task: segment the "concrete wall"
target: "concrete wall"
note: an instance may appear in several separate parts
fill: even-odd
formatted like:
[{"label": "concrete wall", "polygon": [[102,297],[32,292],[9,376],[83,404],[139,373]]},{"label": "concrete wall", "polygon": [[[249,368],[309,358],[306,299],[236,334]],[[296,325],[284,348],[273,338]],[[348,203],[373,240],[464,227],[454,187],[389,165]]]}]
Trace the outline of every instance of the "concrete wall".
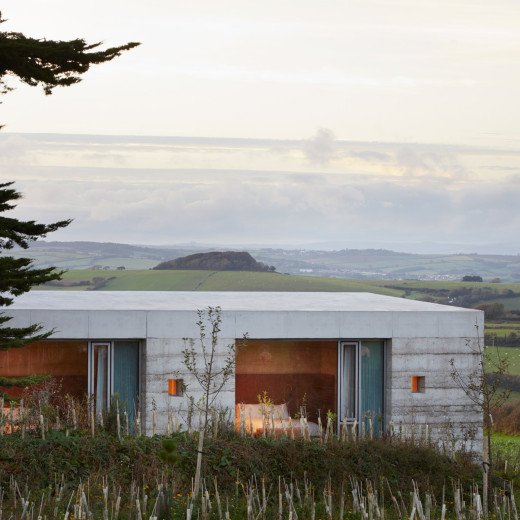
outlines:
[{"label": "concrete wall", "polygon": [[[234,341],[233,329],[237,335],[250,329],[252,338],[310,338],[361,339],[365,337],[393,338],[387,342],[386,375],[386,423],[393,422],[396,429],[402,423],[407,424],[428,425],[433,438],[445,438],[450,431],[460,440],[471,428],[475,430],[475,442],[478,447],[482,434],[482,418],[480,412],[469,398],[452,379],[450,361],[454,358],[455,365],[462,375],[478,370],[479,358],[471,351],[476,342],[475,317],[478,321],[482,333],[481,315],[465,314],[461,316],[454,311],[453,315],[430,316],[420,313],[413,315],[386,317],[372,321],[370,313],[358,317],[346,316],[275,316],[225,315],[223,330],[227,337],[221,339],[220,348]],[[167,408],[174,410],[182,418],[186,418],[187,398],[167,396],[166,381],[169,377],[181,377],[187,383],[190,394],[199,399],[201,394],[197,384],[183,367],[181,351],[185,347],[181,336],[194,337],[196,330],[187,330],[185,323],[176,338],[166,337],[149,337],[147,343],[146,408],[150,411],[153,399],[159,411],[157,415],[157,428],[166,428]],[[234,411],[234,381],[229,381],[221,395],[220,405]],[[411,393],[410,380],[412,375],[426,376],[425,393]],[[339,329],[344,333],[340,336],[333,336],[333,331]],[[167,333],[163,329],[163,335],[173,335],[170,328]],[[148,431],[152,427],[148,415]],[[390,336],[395,330],[400,336]],[[419,337],[414,334],[424,334]]]},{"label": "concrete wall", "polygon": [[[145,378],[146,391],[144,397],[147,412],[146,421],[146,429],[149,434],[152,430],[152,411],[154,402],[157,409],[156,420],[157,431],[167,431],[168,416],[172,420],[174,416],[186,428],[189,405],[188,395],[192,397],[197,404],[204,395],[201,387],[196,380],[187,370],[183,364],[182,350],[186,347],[186,342],[181,338],[148,338],[146,346],[146,360],[147,366]],[[218,396],[218,405],[220,409],[229,411],[230,418],[233,418],[235,401],[234,388],[234,380],[232,376]],[[167,382],[169,378],[182,378],[187,388],[186,393],[183,397],[169,396],[167,392]],[[215,369],[221,367],[228,352],[228,345],[234,345],[235,338],[225,339],[221,338],[218,343]],[[198,414],[194,414],[193,421],[194,426],[198,423]],[[200,366],[201,372],[204,367]]]},{"label": "concrete wall", "polygon": [[[454,360],[454,366],[462,377],[466,378],[469,374],[479,370],[479,356],[475,353],[477,339],[462,337],[458,338],[394,338],[392,342],[387,385],[388,399],[387,416],[397,429],[401,424],[428,425],[433,438],[442,441],[452,434],[459,443],[465,436],[474,437],[474,446],[467,447],[479,451],[482,439],[482,413],[451,376],[453,369],[450,364],[450,359]],[[412,375],[425,377],[425,393],[412,393],[410,385]]]},{"label": "concrete wall", "polygon": [[[450,376],[450,359],[454,357],[457,368],[468,373],[478,368],[478,358],[472,355],[468,340],[475,343],[477,335],[476,322],[483,335],[483,312],[453,309],[435,311],[301,311],[240,311],[224,312],[219,344],[220,362],[226,345],[248,333],[252,339],[354,339],[373,338],[390,339],[387,360],[386,399],[386,419],[395,423],[404,422],[428,423],[439,435],[447,420],[451,420],[459,434],[462,426],[473,426],[477,428],[477,438],[481,436],[481,416],[463,391],[459,389]],[[7,313],[14,317],[12,326],[26,326],[32,323],[40,323],[46,328],[56,328],[53,338],[110,339],[132,338],[145,340],[142,362],[142,385],[146,428],[149,433],[155,416],[157,431],[166,430],[167,409],[180,410],[180,417],[186,417],[187,398],[167,396],[167,378],[183,378],[195,400],[201,398],[201,390],[182,365],[183,338],[196,338],[198,334],[196,311],[141,310],[126,311],[122,310],[17,310],[9,309]],[[220,405],[234,411],[234,381],[229,381],[220,397]],[[426,375],[426,392],[419,394],[411,394],[409,378],[413,375]],[[152,415],[153,402],[157,411]]]}]

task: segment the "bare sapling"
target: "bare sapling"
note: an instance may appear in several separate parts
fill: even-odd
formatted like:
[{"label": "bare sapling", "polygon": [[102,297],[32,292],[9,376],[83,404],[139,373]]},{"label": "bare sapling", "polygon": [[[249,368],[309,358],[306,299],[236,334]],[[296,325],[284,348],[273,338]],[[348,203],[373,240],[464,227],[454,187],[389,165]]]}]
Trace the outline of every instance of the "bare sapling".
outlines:
[{"label": "bare sapling", "polygon": [[463,371],[457,367],[454,359],[450,359],[451,371],[451,377],[464,392],[469,399],[482,411],[484,436],[482,468],[483,466],[483,516],[488,519],[489,507],[490,482],[493,468],[492,463],[491,438],[493,427],[493,415],[502,407],[509,397],[510,391],[499,386],[500,376],[508,373],[509,365],[508,359],[503,355],[498,347],[485,347],[479,330],[479,324],[475,323],[476,333],[476,342],[466,340],[466,345],[478,359],[478,363],[474,369],[469,372]]},{"label": "bare sapling", "polygon": [[221,331],[222,319],[222,312],[220,307],[209,307],[205,310],[197,310],[199,336],[196,340],[185,337],[185,347],[183,351],[183,363],[186,369],[197,383],[203,394],[198,405],[201,416],[199,427],[199,436],[197,460],[194,489],[194,499],[198,496],[200,488],[201,472],[204,437],[208,433],[209,420],[210,416],[219,417],[215,412],[217,398],[228,382],[234,376],[236,347],[234,341],[224,346],[219,345],[219,335]]}]

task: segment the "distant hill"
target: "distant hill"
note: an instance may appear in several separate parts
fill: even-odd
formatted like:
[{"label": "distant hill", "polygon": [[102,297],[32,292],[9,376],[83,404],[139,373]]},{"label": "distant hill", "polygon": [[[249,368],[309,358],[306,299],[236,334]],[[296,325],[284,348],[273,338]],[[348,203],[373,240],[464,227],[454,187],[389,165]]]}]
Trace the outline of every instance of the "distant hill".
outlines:
[{"label": "distant hill", "polygon": [[[369,280],[404,280],[409,279],[424,280],[459,281],[466,275],[481,276],[486,283],[499,277],[502,282],[520,282],[520,255],[462,254],[414,254],[377,249],[346,249],[335,251],[300,249],[276,249],[272,248],[250,249],[239,248],[236,252],[247,250],[256,260],[268,266],[275,266],[278,273],[299,274],[299,275]],[[228,246],[202,246],[195,244],[171,246],[145,246],[111,243],[81,242],[53,242],[39,241],[32,244],[29,249],[13,248],[8,254],[17,258],[28,257],[35,259],[34,266],[40,268],[55,266],[61,269],[94,269],[115,271],[118,267],[130,270],[152,269],[160,263],[199,253],[206,253],[225,247],[228,252]]]},{"label": "distant hill", "polygon": [[201,270],[224,271],[251,271],[260,272],[275,271],[274,267],[255,260],[249,253],[245,252],[226,251],[224,252],[216,252],[198,253],[178,258],[165,262],[163,262],[154,267],[155,270]]}]

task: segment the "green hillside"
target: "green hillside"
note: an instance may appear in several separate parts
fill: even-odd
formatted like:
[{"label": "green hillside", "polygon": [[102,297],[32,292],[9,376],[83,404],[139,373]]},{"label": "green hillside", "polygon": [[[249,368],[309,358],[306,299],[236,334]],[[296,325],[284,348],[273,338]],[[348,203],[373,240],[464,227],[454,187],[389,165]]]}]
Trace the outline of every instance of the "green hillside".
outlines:
[{"label": "green hillside", "polygon": [[[351,279],[404,280],[409,279],[428,280],[460,280],[465,275],[480,275],[485,280],[501,279],[506,282],[520,282],[520,255],[472,254],[415,254],[379,249],[346,249],[333,251],[306,249],[254,248],[247,250],[256,260],[275,267],[278,272],[298,275],[304,273],[325,277],[339,277]],[[154,247],[115,243],[85,242],[54,242],[38,241],[31,244],[29,250],[14,248],[9,254],[15,257],[29,257],[33,259],[36,267],[54,266],[65,269],[92,269],[96,266],[114,269],[122,265],[127,269],[149,269],[161,263],[194,254],[220,251],[221,247],[196,245],[188,246]],[[215,266],[203,266],[210,269]]]},{"label": "green hillside", "polygon": [[500,347],[496,348],[488,348],[487,353],[488,351],[489,358],[496,364],[498,356],[508,361],[508,373],[514,376],[520,376],[520,348],[516,347]]},{"label": "green hillside", "polygon": [[40,288],[62,290],[152,290],[265,291],[346,291],[371,292],[414,299],[447,303],[461,291],[466,291],[465,298],[472,297],[471,305],[465,305],[463,300],[450,302],[464,306],[473,306],[477,303],[495,301],[503,303],[506,310],[520,309],[520,283],[489,283],[467,282],[428,281],[378,280],[365,280],[297,275],[263,272],[238,271],[180,270],[71,270],[65,273],[61,282],[55,282]]},{"label": "green hillside", "polygon": [[167,270],[163,271],[149,270],[102,271],[98,270],[72,270],[65,273],[62,281],[52,285],[41,286],[40,289],[70,290],[121,290],[208,291],[330,291],[364,292],[368,291],[384,295],[401,296],[404,291],[396,289],[378,286],[375,282],[330,278],[313,277],[262,272],[227,272],[188,270]]}]

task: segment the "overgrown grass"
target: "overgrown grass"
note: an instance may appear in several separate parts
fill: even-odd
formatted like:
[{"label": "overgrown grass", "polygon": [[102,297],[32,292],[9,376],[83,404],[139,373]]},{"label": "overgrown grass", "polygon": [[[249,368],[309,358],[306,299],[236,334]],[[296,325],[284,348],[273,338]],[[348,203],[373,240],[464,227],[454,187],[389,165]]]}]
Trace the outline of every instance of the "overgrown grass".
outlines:
[{"label": "overgrown grass", "polygon": [[[165,437],[128,437],[120,439],[100,430],[92,437],[82,430],[66,436],[62,431],[50,431],[45,441],[28,431],[24,439],[18,434],[0,437],[0,496],[5,518],[24,518],[22,512],[25,499],[29,501],[35,513],[40,506],[47,517],[102,518],[199,518],[203,519],[224,518],[219,509],[231,512],[227,517],[233,520],[255,518],[265,520],[277,517],[281,507],[284,513],[280,518],[306,518],[337,519],[384,518],[365,509],[370,502],[383,510],[385,519],[411,518],[420,498],[432,515],[417,513],[416,520],[441,518],[441,505],[448,506],[445,518],[463,520],[476,519],[473,500],[467,503],[465,514],[455,514],[459,493],[474,498],[475,484],[481,481],[481,467],[466,455],[446,456],[431,448],[388,439],[320,443],[301,439],[244,437],[232,432],[222,432],[217,438],[208,438],[204,448],[203,492],[202,501],[193,501],[191,494],[197,449],[196,434],[179,433],[171,436],[176,447],[175,464],[164,462],[160,455]],[[496,436],[493,441],[496,477],[493,483],[496,489],[519,488],[520,437]],[[197,512],[195,516],[186,515],[189,508]],[[257,511],[253,516],[247,512],[251,507]],[[494,507],[503,507],[501,498]]]},{"label": "overgrown grass", "polygon": [[505,458],[512,460],[516,457],[516,458],[520,458],[520,435],[510,435],[498,432],[493,434],[493,450],[498,454]]},{"label": "overgrown grass", "polygon": [[[317,488],[323,487],[331,477],[333,483],[340,483],[352,477],[378,482],[382,477],[397,489],[407,489],[414,478],[422,490],[432,489],[439,498],[444,486],[454,480],[469,485],[480,478],[480,469],[468,457],[458,456],[456,460],[433,449],[396,441],[366,440],[355,442],[331,442],[324,444],[315,441],[244,437],[230,432],[208,440],[204,448],[204,476],[208,481],[217,478],[223,491],[233,490],[238,475],[275,482],[280,478],[308,479]],[[50,432],[45,440],[32,436],[11,435],[0,438],[0,482],[6,483],[11,476],[22,482],[37,482],[42,488],[53,484],[56,475],[61,475],[73,485],[102,473],[122,486],[127,486],[136,478],[143,482],[152,482],[164,474],[174,473],[179,492],[185,493],[189,491],[194,473],[197,449],[196,436],[181,433],[174,435],[178,448],[178,464],[173,468],[160,459],[162,437],[130,437],[119,440],[111,435],[99,433],[92,437],[86,434],[65,435],[61,432]]]},{"label": "overgrown grass", "polygon": [[514,481],[519,495],[520,487],[520,435],[509,435],[502,433],[494,433],[492,439],[492,446],[493,458],[495,462],[495,467],[499,475]]}]

